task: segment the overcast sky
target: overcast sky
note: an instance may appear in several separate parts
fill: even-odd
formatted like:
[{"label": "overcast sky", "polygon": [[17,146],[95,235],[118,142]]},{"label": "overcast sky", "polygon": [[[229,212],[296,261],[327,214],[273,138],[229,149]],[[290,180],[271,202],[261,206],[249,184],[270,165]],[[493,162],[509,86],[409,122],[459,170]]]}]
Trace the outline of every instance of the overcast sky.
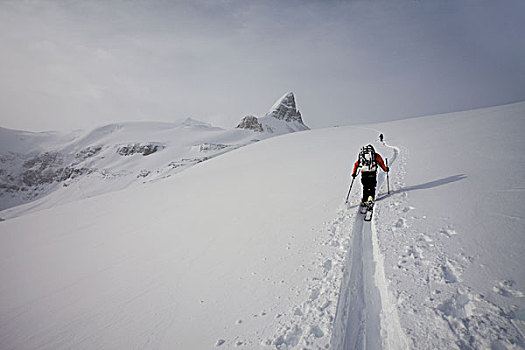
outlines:
[{"label": "overcast sky", "polygon": [[427,1],[405,0],[366,1],[248,1],[224,0],[174,1],[27,1],[0,1],[0,126],[33,131],[86,129],[121,121],[161,121],[178,122],[188,117],[231,128],[246,114],[262,115],[286,92],[293,91],[306,124],[314,128],[389,120],[521,101],[525,100],[525,0]]}]

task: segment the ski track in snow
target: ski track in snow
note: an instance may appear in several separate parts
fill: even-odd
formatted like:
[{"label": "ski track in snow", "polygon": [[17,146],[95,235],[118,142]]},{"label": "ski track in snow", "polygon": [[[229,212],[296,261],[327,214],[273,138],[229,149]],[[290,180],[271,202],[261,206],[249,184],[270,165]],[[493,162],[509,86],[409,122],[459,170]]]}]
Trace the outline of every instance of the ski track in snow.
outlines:
[{"label": "ski track in snow", "polygon": [[[411,213],[415,208],[408,204],[408,192],[403,181],[406,174],[406,167],[409,151],[402,147],[397,153],[400,159],[392,170],[395,181],[391,185],[391,194],[387,201],[382,201],[383,196],[379,195],[372,224],[372,234],[376,239],[377,256],[381,260],[385,257],[385,263],[378,264],[376,268],[386,268],[383,276],[388,276],[384,283],[389,286],[393,295],[387,292],[381,295],[383,304],[385,297],[393,302],[383,305],[381,322],[387,329],[381,329],[384,341],[389,344],[383,348],[468,349],[512,349],[525,348],[524,337],[522,328],[525,320],[525,311],[519,308],[506,309],[497,305],[485,295],[476,292],[462,280],[462,274],[477,258],[461,252],[456,256],[447,256],[446,244],[457,235],[461,235],[448,218],[433,218],[441,221],[441,229],[434,232],[428,232],[427,227],[434,227],[426,222],[432,218],[423,215],[415,215]],[[525,293],[514,288],[515,281],[505,279],[493,287],[493,291],[506,298],[523,298]],[[392,308],[399,317],[399,321],[389,318],[387,308]],[[403,339],[396,337],[392,326],[405,333]],[[425,345],[420,343],[421,339],[426,339]]]},{"label": "ski track in snow", "polygon": [[[441,228],[435,232],[426,232],[428,216],[423,215],[417,216],[412,213],[416,208],[409,205],[408,192],[403,181],[406,174],[406,166],[409,153],[407,149],[385,145],[394,151],[394,155],[390,160],[392,165],[397,159],[392,176],[396,180],[391,184],[390,195],[386,196],[385,173],[378,172],[378,194],[372,222],[364,222],[357,203],[348,204],[348,209],[342,209],[337,220],[338,229],[348,235],[345,258],[343,262],[343,272],[330,344],[332,349],[435,349],[439,348],[462,349],[512,349],[525,348],[523,327],[525,312],[521,309],[500,307],[486,296],[476,292],[462,280],[462,274],[477,258],[461,252],[456,256],[446,256],[446,243],[460,233],[448,218],[437,218],[441,223]],[[525,293],[515,288],[515,280],[501,280],[493,287],[493,291],[505,298],[524,298]],[[427,339],[425,344],[420,343],[420,339]],[[383,155],[386,150],[379,150]]]},{"label": "ski track in snow", "polygon": [[[333,349],[398,349],[406,348],[406,343],[400,327],[395,307],[392,308],[382,265],[383,261],[378,249],[377,236],[374,223],[375,214],[371,222],[363,221],[364,215],[359,212],[359,205],[352,218],[354,222],[350,230],[350,226],[347,222],[347,230],[350,234],[352,241],[345,258],[344,271],[340,291],[331,343]],[[378,198],[386,176],[383,172],[378,172],[377,196]],[[395,162],[399,152],[397,148],[385,145],[387,147],[380,151],[383,155],[388,147],[394,152],[390,163]]]},{"label": "ski track in snow", "polygon": [[[297,246],[294,235],[280,243],[288,255],[279,254],[280,263],[290,266],[300,278],[293,279],[293,272],[285,276],[269,274],[263,279],[259,273],[250,271],[250,283],[283,286],[276,298],[254,306],[235,309],[241,312],[227,313],[227,323],[207,344],[216,348],[340,349],[525,349],[525,308],[521,307],[525,293],[519,275],[494,275],[488,290],[469,285],[469,269],[475,264],[484,267],[478,259],[477,250],[457,245],[466,233],[463,226],[449,217],[436,215],[433,211],[424,211],[410,191],[426,189],[464,179],[466,175],[454,175],[421,184],[405,183],[410,155],[406,146],[393,147],[384,143],[377,146],[378,152],[390,159],[390,195],[386,195],[385,172],[378,171],[377,202],[372,222],[364,222],[355,202],[329,211],[325,223],[307,228],[321,233]],[[116,302],[110,311],[99,316],[100,309],[94,308],[81,314],[63,327],[59,318],[44,322],[34,335],[26,339],[24,348],[43,347],[45,343],[88,347],[94,333],[96,343],[111,340],[116,347],[134,332],[141,348],[162,348],[171,341],[164,339],[185,321],[170,302],[160,305],[144,305],[151,300],[173,300],[173,290],[155,282],[166,278],[148,276],[139,286],[130,281],[116,291]],[[52,315],[54,305],[68,306],[83,295],[77,292],[89,278],[79,280],[18,307],[9,309],[0,319],[4,336],[0,336],[0,348],[10,348],[10,342],[22,337],[23,325],[32,319],[26,315]],[[514,222],[522,219],[520,215],[494,212],[494,216],[506,215]],[[138,314],[145,327],[140,331],[132,317]],[[500,191],[522,193],[523,186]],[[356,182],[351,198],[360,192],[360,183]],[[201,307],[210,303],[201,299]],[[93,275],[103,275],[97,269]],[[225,322],[222,315],[216,321]],[[365,127],[375,134],[377,130]],[[459,249],[449,249],[452,244]]]}]

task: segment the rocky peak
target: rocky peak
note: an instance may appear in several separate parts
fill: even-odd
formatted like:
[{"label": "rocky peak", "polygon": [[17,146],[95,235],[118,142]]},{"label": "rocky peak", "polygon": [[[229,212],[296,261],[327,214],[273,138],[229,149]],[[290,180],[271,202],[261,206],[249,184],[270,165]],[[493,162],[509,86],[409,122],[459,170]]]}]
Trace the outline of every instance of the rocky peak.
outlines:
[{"label": "rocky peak", "polygon": [[293,92],[289,92],[280,98],[264,116],[258,118],[252,115],[248,115],[242,119],[237,128],[249,129],[258,132],[266,132],[272,134],[281,134],[298,131],[309,130],[309,128],[303,123],[301,114],[297,108]]},{"label": "rocky peak", "polygon": [[297,109],[294,94],[293,92],[289,92],[282,97],[274,104],[270,110],[265,116],[274,117],[274,118],[288,122],[296,121],[297,122],[303,123],[300,111]]},{"label": "rocky peak", "polygon": [[252,130],[258,132],[263,132],[263,128],[262,125],[255,116],[251,115],[248,115],[243,118],[237,127],[238,128],[247,129]]}]

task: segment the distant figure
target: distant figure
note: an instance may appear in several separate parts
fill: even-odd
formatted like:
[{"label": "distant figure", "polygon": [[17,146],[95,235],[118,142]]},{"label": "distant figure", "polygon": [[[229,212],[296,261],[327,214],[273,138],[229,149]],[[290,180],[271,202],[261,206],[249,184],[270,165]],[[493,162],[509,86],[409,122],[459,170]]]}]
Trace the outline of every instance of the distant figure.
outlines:
[{"label": "distant figure", "polygon": [[382,132],[379,136],[380,142],[383,142],[383,135]]},{"label": "distant figure", "polygon": [[369,145],[362,147],[357,160],[355,163],[352,174],[353,179],[357,176],[357,169],[361,167],[361,181],[363,189],[363,194],[361,204],[361,206],[365,206],[370,208],[373,207],[377,182],[376,177],[378,164],[386,172],[390,171],[388,167],[386,167],[380,154],[376,153],[372,145]]}]

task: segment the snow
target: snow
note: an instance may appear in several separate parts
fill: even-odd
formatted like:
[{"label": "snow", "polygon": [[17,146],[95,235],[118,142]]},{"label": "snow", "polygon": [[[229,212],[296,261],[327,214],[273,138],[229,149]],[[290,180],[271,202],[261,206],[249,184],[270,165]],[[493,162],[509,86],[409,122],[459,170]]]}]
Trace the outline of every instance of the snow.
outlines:
[{"label": "snow", "polygon": [[237,128],[228,130],[189,118],[179,124],[171,123],[137,122],[106,125],[87,132],[81,130],[70,133],[34,133],[0,128],[0,206],[0,210],[11,209],[3,214],[7,218],[50,207],[76,199],[89,197],[112,191],[122,190],[130,186],[163,179],[194,165],[232,150],[263,139],[292,132],[308,130],[295,106],[294,93],[287,93],[278,103],[277,107],[261,119],[265,131],[259,132]]},{"label": "snow", "polygon": [[297,108],[295,101],[295,97],[293,92],[289,92],[282,96],[263,117],[255,118],[265,132],[275,136],[295,132],[309,130],[309,127],[303,123],[301,114]]},{"label": "snow", "polygon": [[292,105],[288,105],[286,102],[290,101],[295,100],[295,96],[294,96],[293,92],[287,92],[280,98],[275,102],[268,113],[270,113],[279,109],[280,106],[283,105],[289,108],[294,108],[296,107]]},{"label": "snow", "polygon": [[[521,131],[525,129],[525,103],[379,124],[312,130],[275,137],[232,150],[167,177],[86,198],[79,195],[65,204],[51,203],[52,196],[42,197],[43,205],[33,210],[0,212],[0,250],[0,348],[51,348],[55,349],[130,348],[169,349],[240,348],[249,349],[328,348],[417,349],[516,349],[525,347],[524,209],[525,167]],[[373,220],[366,224],[358,210],[361,187],[355,180],[348,205],[343,204],[351,181],[350,173],[360,147],[371,142],[390,165],[390,194],[386,193],[386,177],[381,171]],[[139,139],[142,127],[106,130],[113,143],[116,130],[134,133],[133,137],[118,136],[119,142],[157,142],[168,146],[193,144],[173,137],[176,126],[159,125],[156,138]],[[228,141],[232,136],[229,131],[214,130]],[[380,133],[385,134],[385,143],[375,141]],[[84,145],[101,138],[90,135]],[[216,134],[207,143],[218,143]]]},{"label": "snow", "polygon": [[[152,181],[168,177],[190,166],[255,141],[254,133],[244,130],[225,130],[194,120],[188,119],[180,124],[142,122],[107,125],[88,132],[75,132],[70,134],[32,133],[1,129],[6,141],[0,155],[0,163],[3,169],[0,178],[4,183],[13,184],[12,179],[23,178],[25,172],[30,169],[28,162],[35,163],[34,170],[41,171],[41,161],[32,161],[32,157],[41,157],[44,151],[57,155],[57,161],[47,164],[47,170],[56,173],[59,178],[64,167],[89,171],[80,177],[29,186],[24,186],[27,193],[26,198],[19,195],[22,191],[2,193],[0,209],[7,209],[31,200],[28,204],[16,207],[4,212],[4,217],[14,217],[31,211],[48,208],[56,204],[97,195],[111,191],[121,190],[131,185]],[[157,148],[156,152],[149,154],[137,152],[127,155],[126,149],[139,149],[145,147]],[[261,134],[258,138],[266,138],[268,134]],[[40,198],[34,202],[34,197]],[[15,181],[14,185],[21,186]]]},{"label": "snow", "polygon": [[268,132],[274,135],[281,135],[293,132],[309,130],[309,128],[302,123],[295,121],[286,122],[282,120],[277,119],[272,116],[265,116],[257,119],[262,125],[264,130],[268,130]]},{"label": "snow", "polygon": [[[429,347],[490,348],[512,348],[523,347],[523,318],[518,316],[523,310],[525,300],[496,292],[494,288],[507,281],[513,290],[525,290],[524,257],[525,228],[523,219],[524,199],[520,194],[523,190],[525,165],[523,153],[525,143],[521,134],[525,122],[524,103],[404,121],[382,125],[380,129],[393,138],[387,141],[400,147],[400,160],[392,170],[393,190],[387,204],[378,207],[378,216],[390,217],[391,223],[382,221],[377,230],[381,250],[385,255],[385,271],[397,296],[401,318],[406,320],[404,327],[412,333],[412,347],[416,346],[424,333],[428,336],[426,343]],[[438,314],[436,322],[427,322]]]},{"label": "snow", "polygon": [[70,139],[75,137],[78,132],[74,132],[69,135],[56,132],[39,132],[39,133],[23,131],[13,130],[0,127],[0,149],[2,154],[8,153],[23,153],[28,154],[48,149],[54,145],[64,143],[70,141]]}]

